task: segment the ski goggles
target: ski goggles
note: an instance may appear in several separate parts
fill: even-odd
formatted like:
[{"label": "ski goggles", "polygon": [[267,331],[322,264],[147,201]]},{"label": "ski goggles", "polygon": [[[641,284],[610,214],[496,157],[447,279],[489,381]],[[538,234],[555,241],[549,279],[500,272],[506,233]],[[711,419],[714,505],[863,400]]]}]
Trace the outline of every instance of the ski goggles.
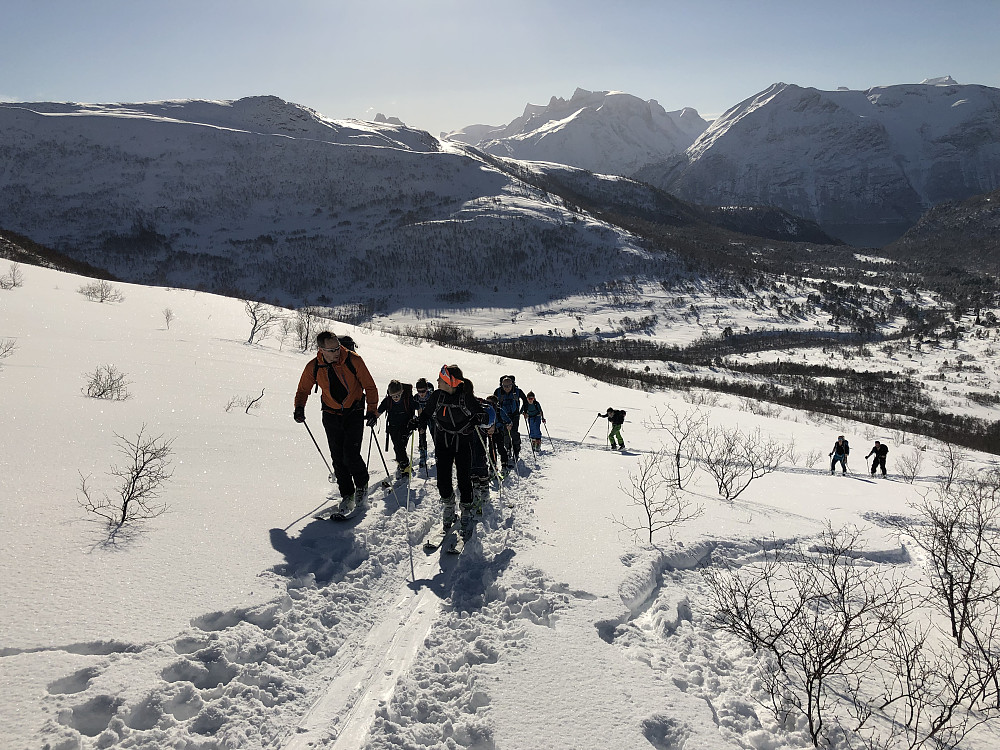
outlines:
[{"label": "ski goggles", "polygon": [[440,369],[439,376],[444,383],[450,387],[455,388],[459,387],[463,381],[457,377],[453,376],[449,370],[447,364]]}]

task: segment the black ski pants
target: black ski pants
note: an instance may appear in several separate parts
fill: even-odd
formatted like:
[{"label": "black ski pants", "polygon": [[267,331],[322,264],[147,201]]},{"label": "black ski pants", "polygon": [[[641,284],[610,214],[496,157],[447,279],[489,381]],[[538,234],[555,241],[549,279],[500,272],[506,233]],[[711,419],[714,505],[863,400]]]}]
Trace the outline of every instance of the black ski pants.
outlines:
[{"label": "black ski pants", "polygon": [[509,462],[509,453],[507,444],[509,439],[506,426],[500,422],[496,428],[494,434],[489,436],[489,440],[490,454],[494,464],[503,467]]},{"label": "black ski pants", "polygon": [[354,493],[356,489],[368,487],[369,473],[361,454],[365,423],[363,409],[352,409],[341,413],[323,412],[323,425],[326,432],[334,471],[340,493],[345,497]]},{"label": "black ski pants", "polygon": [[396,427],[390,426],[388,432],[392,442],[395,459],[400,468],[405,470],[409,465],[408,448],[407,444],[411,433],[405,425],[401,427]]},{"label": "black ski pants", "polygon": [[886,456],[882,455],[883,456],[876,455],[873,460],[871,471],[872,476],[876,475],[876,470],[879,466],[881,469],[882,476],[886,476],[887,472],[886,467]]},{"label": "black ski pants", "polygon": [[507,416],[510,416],[512,423],[510,430],[511,445],[512,455],[512,459],[516,460],[519,455],[521,447],[521,438],[519,432],[520,413]]},{"label": "black ski pants", "polygon": [[461,505],[471,506],[473,499],[471,474],[473,454],[471,441],[476,440],[475,435],[455,435],[438,430],[434,432],[437,484],[440,496],[444,499],[454,496],[453,477],[453,466],[457,477]]}]

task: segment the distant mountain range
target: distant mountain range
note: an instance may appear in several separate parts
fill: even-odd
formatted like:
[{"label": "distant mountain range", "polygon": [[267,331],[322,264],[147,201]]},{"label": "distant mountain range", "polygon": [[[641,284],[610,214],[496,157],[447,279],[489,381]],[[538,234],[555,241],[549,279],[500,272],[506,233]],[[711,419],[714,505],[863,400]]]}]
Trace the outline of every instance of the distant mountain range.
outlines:
[{"label": "distant mountain range", "polygon": [[960,85],[948,76],[914,84],[872,88],[866,91],[825,91],[778,83],[738,104],[708,126],[692,109],[666,113],[658,104],[615,92],[578,92],[568,101],[554,98],[546,107],[529,106],[521,117],[502,127],[475,126],[447,135],[492,153],[563,163],[597,171],[634,177],[690,201],[713,206],[771,205],[818,223],[829,234],[855,244],[882,245],[898,237],[927,210],[943,201],[960,200],[1000,187],[1000,89],[976,85]]},{"label": "distant mountain range", "polygon": [[622,92],[610,91],[591,92],[578,88],[569,100],[553,96],[547,106],[527,105],[522,115],[505,126],[474,125],[449,133],[442,133],[441,138],[470,144],[490,154],[524,160],[553,162],[575,166],[598,173],[629,176],[648,166],[659,163],[687,149],[709,125],[691,108],[668,112],[654,100],[646,101]]},{"label": "distant mountain range", "polygon": [[308,108],[265,95],[230,102],[180,101],[127,104],[0,103],[0,229],[8,229],[126,281],[193,288],[296,305],[365,304],[370,310],[414,306],[426,309],[445,304],[526,305],[577,292],[621,276],[670,274],[680,265],[674,244],[649,253],[644,238],[614,219],[641,216],[672,225],[675,217],[710,240],[723,232],[751,231],[774,239],[828,241],[810,222],[732,213],[718,219],[653,188],[566,167],[532,168],[409,128],[384,116],[376,123],[329,119]]}]

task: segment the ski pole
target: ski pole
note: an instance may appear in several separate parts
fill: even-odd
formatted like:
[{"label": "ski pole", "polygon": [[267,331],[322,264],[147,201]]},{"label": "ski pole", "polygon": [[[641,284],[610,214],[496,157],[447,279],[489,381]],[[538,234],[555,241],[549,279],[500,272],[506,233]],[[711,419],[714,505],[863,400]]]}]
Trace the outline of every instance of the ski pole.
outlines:
[{"label": "ski pole", "polygon": [[366,468],[370,465],[371,459],[371,452],[372,444],[374,436],[374,431],[370,438],[369,446],[366,463]]},{"label": "ski pole", "polygon": [[555,452],[555,448],[550,434],[547,428],[547,424],[543,421],[542,424],[545,430],[546,435],[548,438],[550,442],[550,446],[552,447],[553,451],[554,452]]},{"label": "ski pole", "polygon": [[[380,444],[376,442],[376,447],[378,448],[378,452],[383,464],[384,469],[385,469],[387,476],[386,480],[387,486],[392,487],[392,476],[389,471]],[[374,437],[375,428],[373,425],[372,431]],[[398,498],[397,500],[397,506],[398,504]]]},{"label": "ski pole", "polygon": [[586,433],[580,442],[582,444],[586,438],[589,434],[596,422],[601,416],[602,415],[598,415],[592,423],[590,427],[588,429]]},{"label": "ski pole", "polygon": [[314,437],[307,423],[303,421],[302,423],[306,428],[324,463],[328,469],[328,481],[332,483],[335,481],[335,477],[334,473],[326,459],[322,451]]},{"label": "ski pole", "polygon": [[[494,475],[498,475],[497,467],[490,454],[489,449],[479,429],[475,428],[476,433],[483,448],[488,467],[493,471]],[[499,490],[498,497],[499,509],[502,513],[502,493],[503,485],[502,481],[498,480]]]},{"label": "ski pole", "polygon": [[407,483],[406,508],[405,512],[405,522],[407,534],[408,549],[409,559],[411,567],[411,578],[415,584],[415,572],[413,559],[409,512],[412,471],[413,445],[413,434],[411,431],[410,440],[410,463],[408,468]]}]

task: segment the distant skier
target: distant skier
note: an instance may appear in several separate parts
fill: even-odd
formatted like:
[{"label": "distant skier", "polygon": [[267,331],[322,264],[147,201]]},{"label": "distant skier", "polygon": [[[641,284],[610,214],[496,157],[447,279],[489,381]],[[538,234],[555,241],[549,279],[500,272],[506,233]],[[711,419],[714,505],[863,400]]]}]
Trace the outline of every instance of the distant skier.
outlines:
[{"label": "distant skier", "polygon": [[609,406],[606,413],[598,413],[598,418],[605,418],[609,420],[609,432],[608,439],[612,450],[622,450],[625,446],[621,433],[621,428],[625,420],[626,412],[623,410],[616,410]]},{"label": "distant skier", "polygon": [[530,391],[526,394],[527,404],[520,410],[526,419],[532,451],[537,452],[541,450],[542,435],[541,430],[541,424],[545,422],[544,414],[540,403],[537,401],[534,393]]},{"label": "distant skier", "polygon": [[872,449],[865,457],[866,459],[874,455],[874,459],[871,468],[871,475],[875,477],[877,468],[881,467],[881,473],[883,478],[887,476],[886,463],[886,457],[888,453],[888,446],[875,439]]},{"label": "distant skier", "polygon": [[437,381],[437,387],[427,405],[410,423],[411,430],[424,427],[433,421],[437,478],[437,484],[443,507],[442,521],[445,529],[450,528],[457,519],[455,494],[453,484],[453,465],[457,475],[463,526],[473,524],[474,499],[471,473],[472,457],[472,441],[477,439],[473,432],[476,426],[487,419],[480,401],[476,398],[471,384],[465,381],[463,373],[457,365],[446,365],[441,368]]},{"label": "distant skier", "polygon": [[387,431],[392,441],[397,468],[397,476],[401,477],[410,471],[410,462],[407,450],[407,443],[411,433],[409,423],[415,413],[415,405],[412,393],[412,386],[408,383],[404,384],[394,379],[388,384],[386,396],[378,407],[378,414],[387,413]]},{"label": "distant skier", "polygon": [[350,512],[366,495],[369,478],[369,473],[361,452],[365,425],[374,426],[377,420],[378,392],[374,381],[363,359],[343,346],[337,336],[327,330],[317,334],[318,355],[304,367],[295,395],[293,416],[296,422],[305,422],[305,405],[313,388],[317,386],[321,390],[322,420],[327,436],[335,475],[342,498],[340,513]]},{"label": "distant skier", "polygon": [[[414,404],[416,412],[419,413],[428,403],[434,392],[433,386],[424,378],[420,378],[416,384],[416,393],[414,397]],[[419,429],[418,436],[419,462],[419,467],[426,467],[427,463],[428,444],[427,441],[427,428],[425,426]]]},{"label": "distant skier", "polygon": [[835,468],[838,461],[841,465],[843,474],[847,474],[847,458],[849,454],[849,444],[843,435],[839,435],[833,449],[829,455],[832,459],[831,464],[831,475],[835,473]]},{"label": "distant skier", "polygon": [[527,400],[523,391],[515,385],[514,376],[508,375],[501,378],[500,386],[495,390],[494,394],[498,400],[500,407],[511,418],[510,432],[512,451],[508,465],[512,467],[517,463],[521,446],[519,428],[520,413]]},{"label": "distant skier", "polygon": [[509,462],[511,440],[510,431],[512,420],[499,406],[499,401],[496,396],[492,394],[486,398],[486,402],[492,407],[496,415],[496,419],[488,433],[489,439],[490,456],[495,467],[506,467]]}]

